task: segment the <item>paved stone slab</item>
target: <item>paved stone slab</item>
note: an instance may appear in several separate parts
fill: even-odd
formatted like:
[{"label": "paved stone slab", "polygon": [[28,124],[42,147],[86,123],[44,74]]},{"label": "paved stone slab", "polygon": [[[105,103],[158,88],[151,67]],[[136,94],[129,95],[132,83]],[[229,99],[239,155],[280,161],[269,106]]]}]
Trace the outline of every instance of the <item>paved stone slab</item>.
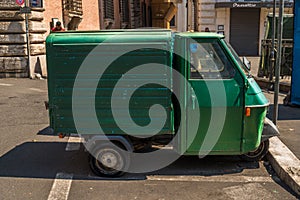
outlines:
[{"label": "paved stone slab", "polygon": [[26,42],[26,34],[0,34],[0,44],[16,44],[14,43],[23,44],[21,43],[25,44]]},{"label": "paved stone slab", "polygon": [[0,45],[0,54],[1,58],[3,56],[23,56],[27,55],[27,49],[25,43],[24,45],[18,44],[20,45],[16,45],[12,44],[14,45]]},{"label": "paved stone slab", "polygon": [[43,33],[47,32],[47,30],[46,26],[44,22],[34,21],[29,21],[29,31],[33,33]]},{"label": "paved stone slab", "polygon": [[0,3],[0,8],[11,8],[20,7],[16,4],[15,0],[1,0]]},{"label": "paved stone slab", "polygon": [[25,19],[25,15],[21,14],[20,13],[18,10],[13,10],[15,11],[9,10],[1,10],[0,13],[0,19],[3,20],[23,20]]},{"label": "paved stone slab", "polygon": [[30,47],[30,51],[31,55],[41,55],[46,53],[45,46],[45,44],[41,43],[43,44],[31,44]]},{"label": "paved stone slab", "polygon": [[44,43],[46,39],[46,35],[41,33],[30,33],[30,38],[31,44],[34,43]]},{"label": "paved stone slab", "polygon": [[22,70],[26,69],[27,63],[27,59],[24,57],[0,57],[0,72],[12,72],[18,70]]},{"label": "paved stone slab", "polygon": [[44,19],[44,15],[43,12],[39,11],[33,11],[32,9],[31,14],[28,15],[30,20],[38,21],[42,21]]},{"label": "paved stone slab", "polygon": [[1,22],[0,23],[0,33],[24,33],[26,32],[25,23],[22,21],[3,21]]}]

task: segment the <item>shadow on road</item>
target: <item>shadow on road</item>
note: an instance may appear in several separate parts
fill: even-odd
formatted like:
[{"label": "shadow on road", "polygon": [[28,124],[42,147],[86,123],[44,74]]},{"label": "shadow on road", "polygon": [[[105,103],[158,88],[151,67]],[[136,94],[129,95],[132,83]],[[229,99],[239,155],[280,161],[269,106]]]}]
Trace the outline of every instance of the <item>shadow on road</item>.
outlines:
[{"label": "shadow on road", "polygon": [[[0,177],[16,177],[39,178],[55,178],[57,172],[63,172],[67,169],[71,167],[74,162],[73,156],[74,152],[71,154],[65,151],[66,143],[62,142],[28,142],[20,145],[11,150],[5,154],[0,158]],[[83,162],[88,162],[82,156]]]},{"label": "shadow on road", "polygon": [[49,126],[47,127],[46,127],[38,132],[37,135],[43,135],[54,136],[55,134],[53,129]]},{"label": "shadow on road", "polygon": [[169,166],[160,170],[146,174],[127,174],[123,177],[116,179],[105,179],[93,175],[88,166],[88,155],[82,148],[78,151],[73,151],[69,152],[65,151],[66,143],[64,142],[27,142],[15,147],[0,158],[0,177],[11,177],[34,178],[45,178],[53,179],[58,172],[70,173],[74,174],[74,179],[86,180],[87,179],[118,180],[144,180],[147,175],[181,175],[185,176],[196,175],[215,176],[213,175],[233,174],[242,172],[245,169],[254,169],[259,168],[259,163],[255,162],[244,162],[240,160],[238,156],[210,156],[200,159],[196,156],[183,156],[175,162]]},{"label": "shadow on road", "polygon": [[[279,104],[278,107],[278,120],[300,120],[300,109],[299,107],[295,107],[285,106],[283,104]],[[274,106],[272,103],[269,108],[268,117],[268,118],[272,119]]]}]

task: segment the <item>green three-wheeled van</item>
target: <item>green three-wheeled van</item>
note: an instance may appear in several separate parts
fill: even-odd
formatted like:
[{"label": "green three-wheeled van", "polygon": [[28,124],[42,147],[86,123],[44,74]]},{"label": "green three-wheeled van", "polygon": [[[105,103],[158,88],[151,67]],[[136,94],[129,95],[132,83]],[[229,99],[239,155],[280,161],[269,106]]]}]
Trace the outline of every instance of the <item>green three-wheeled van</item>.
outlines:
[{"label": "green three-wheeled van", "polygon": [[54,132],[61,135],[77,134],[84,139],[83,143],[89,154],[89,164],[94,173],[101,176],[119,176],[125,172],[145,172],[161,168],[169,164],[181,155],[240,155],[249,160],[259,160],[267,153],[269,144],[268,139],[278,134],[278,130],[266,117],[269,103],[250,73],[250,65],[245,58],[241,60],[229,44],[225,41],[224,36],[213,33],[178,33],[167,30],[158,29],[142,30],[129,30],[70,32],[51,33],[48,37],[46,43],[47,56],[49,108],[50,125]]}]

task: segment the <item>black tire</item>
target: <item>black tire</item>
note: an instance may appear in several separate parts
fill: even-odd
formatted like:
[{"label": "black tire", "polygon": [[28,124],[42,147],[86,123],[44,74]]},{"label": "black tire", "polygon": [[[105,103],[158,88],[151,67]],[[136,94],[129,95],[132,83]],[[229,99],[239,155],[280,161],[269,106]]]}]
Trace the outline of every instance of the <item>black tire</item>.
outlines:
[{"label": "black tire", "polygon": [[261,143],[258,147],[258,148],[245,154],[244,154],[241,156],[243,160],[250,161],[258,161],[262,159],[263,159],[263,158],[267,153],[269,149],[269,141],[268,139],[262,142]]},{"label": "black tire", "polygon": [[107,143],[105,144],[101,144],[96,147],[93,152],[92,155],[90,153],[89,159],[89,163],[90,167],[94,174],[105,177],[119,177],[123,175],[128,167],[129,163],[129,160],[124,153],[122,149],[114,144],[111,144]]}]

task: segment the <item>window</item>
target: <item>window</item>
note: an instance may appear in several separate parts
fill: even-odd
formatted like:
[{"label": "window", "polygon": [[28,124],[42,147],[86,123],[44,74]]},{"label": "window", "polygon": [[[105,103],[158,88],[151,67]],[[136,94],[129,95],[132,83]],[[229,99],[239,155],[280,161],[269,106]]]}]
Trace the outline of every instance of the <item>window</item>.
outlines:
[{"label": "window", "polygon": [[170,22],[170,27],[176,27],[176,22],[175,24],[176,20],[175,17],[177,15],[174,15]]},{"label": "window", "polygon": [[245,65],[239,57],[235,50],[233,48],[230,44],[231,43],[227,43],[224,39],[224,41],[227,45],[230,51],[234,57],[237,61],[240,67],[241,68],[243,69],[245,74],[249,74],[250,73],[246,66]]},{"label": "window", "polygon": [[193,41],[189,43],[190,61],[189,59],[190,65],[190,78],[193,79],[229,79],[233,77],[235,73],[234,68],[232,64],[228,59],[220,45],[217,41],[213,42],[205,43],[201,43]]},{"label": "window", "polygon": [[83,12],[82,7],[82,0],[63,0],[63,8],[64,12],[66,12],[70,14],[72,14],[73,17],[74,15],[78,17],[82,16]]}]

